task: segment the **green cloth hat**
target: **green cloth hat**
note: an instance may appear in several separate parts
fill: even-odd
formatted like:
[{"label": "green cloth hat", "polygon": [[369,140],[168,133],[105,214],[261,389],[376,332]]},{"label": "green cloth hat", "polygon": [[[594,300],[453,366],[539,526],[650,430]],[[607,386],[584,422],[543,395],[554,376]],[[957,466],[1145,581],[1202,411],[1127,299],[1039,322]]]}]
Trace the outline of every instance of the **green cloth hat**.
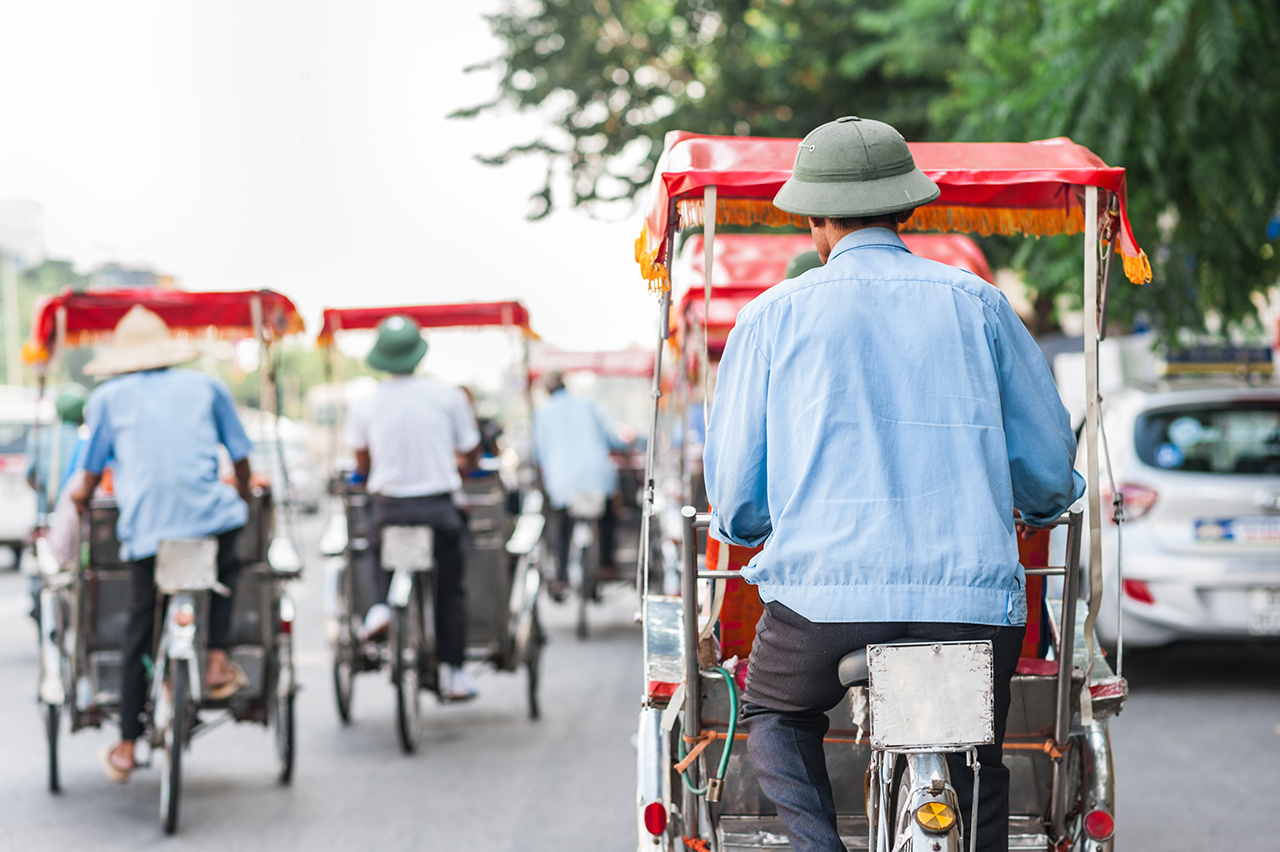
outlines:
[{"label": "green cloth hat", "polygon": [[69,384],[62,388],[55,402],[55,408],[60,420],[68,423],[79,424],[83,422],[83,414],[88,395],[85,388],[77,384]]},{"label": "green cloth hat", "polygon": [[421,336],[418,324],[411,318],[400,315],[393,315],[382,321],[377,328],[377,339],[366,360],[369,367],[376,370],[397,374],[411,373],[424,356],[429,346]]},{"label": "green cloth hat", "polygon": [[808,134],[798,147],[792,174],[774,198],[774,204],[782,210],[799,215],[835,218],[880,216],[912,209],[938,199],[941,190],[916,167],[910,150],[902,136],[889,124],[853,116],[846,116],[820,126]]},{"label": "green cloth hat", "polygon": [[785,279],[795,278],[807,271],[823,266],[819,253],[815,249],[795,255],[788,263],[785,273]]}]

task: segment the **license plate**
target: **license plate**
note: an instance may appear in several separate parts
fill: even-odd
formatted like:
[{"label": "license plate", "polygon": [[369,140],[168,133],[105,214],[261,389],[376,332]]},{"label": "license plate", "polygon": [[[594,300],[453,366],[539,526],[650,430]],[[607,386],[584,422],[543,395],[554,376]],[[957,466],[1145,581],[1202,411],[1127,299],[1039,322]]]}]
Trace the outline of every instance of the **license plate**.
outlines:
[{"label": "license plate", "polygon": [[1248,629],[1251,634],[1260,635],[1280,635],[1280,588],[1251,588],[1248,594]]},{"label": "license plate", "polygon": [[1242,543],[1280,543],[1280,516],[1247,516],[1234,518],[1212,519],[1197,519],[1194,524],[1195,540],[1208,542],[1227,541]]}]

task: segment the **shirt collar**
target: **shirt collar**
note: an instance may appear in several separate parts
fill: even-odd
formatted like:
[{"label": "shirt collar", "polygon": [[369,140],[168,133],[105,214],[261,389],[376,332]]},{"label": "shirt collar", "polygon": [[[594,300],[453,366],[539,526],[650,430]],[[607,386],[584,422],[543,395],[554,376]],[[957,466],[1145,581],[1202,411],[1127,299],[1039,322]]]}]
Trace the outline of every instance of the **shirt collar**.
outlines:
[{"label": "shirt collar", "polygon": [[894,232],[886,228],[873,227],[861,229],[848,234],[838,241],[828,259],[828,263],[840,254],[853,249],[876,246],[897,248],[909,252],[903,240]]}]

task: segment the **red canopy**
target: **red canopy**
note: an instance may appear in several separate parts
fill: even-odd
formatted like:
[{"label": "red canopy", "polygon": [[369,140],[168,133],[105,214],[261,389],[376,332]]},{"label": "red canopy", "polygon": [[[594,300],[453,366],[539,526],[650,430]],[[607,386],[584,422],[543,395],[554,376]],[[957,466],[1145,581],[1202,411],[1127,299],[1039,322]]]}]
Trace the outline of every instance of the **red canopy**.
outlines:
[{"label": "red canopy", "polygon": [[[916,165],[942,189],[939,200],[918,209],[905,229],[1042,236],[1083,232],[1083,211],[1077,187],[1096,186],[1115,197],[1117,215],[1110,216],[1107,196],[1100,199],[1100,239],[1109,239],[1115,230],[1127,277],[1138,284],[1151,279],[1150,264],[1134,238],[1125,210],[1125,170],[1109,167],[1088,149],[1064,138],[1027,143],[909,143]],[[635,249],[644,277],[663,289],[667,286],[664,264],[677,229],[703,223],[705,187],[717,186],[717,224],[805,225],[804,221],[773,206],[772,198],[790,175],[798,140],[743,137],[714,137],[675,131],[667,134],[664,151],[655,174],[644,228]]]},{"label": "red canopy", "polygon": [[72,348],[105,339],[132,306],[140,304],[159,315],[174,333],[180,336],[239,339],[255,337],[253,302],[261,303],[262,334],[269,340],[305,331],[304,322],[290,298],[271,290],[198,292],[146,289],[122,289],[79,292],[69,290],[40,300],[35,307],[30,338],[24,346],[24,359],[29,363],[47,362],[55,344],[59,313],[65,313],[65,341]]},{"label": "red canopy", "polygon": [[576,372],[589,372],[596,375],[614,377],[649,377],[653,374],[654,351],[635,348],[625,350],[585,352],[554,350],[543,350],[532,356],[529,374],[531,380],[536,380],[552,370],[557,370],[563,373]]},{"label": "red canopy", "polygon": [[413,318],[423,328],[510,326],[521,329],[527,336],[537,338],[530,328],[528,311],[518,300],[486,303],[474,302],[470,303],[362,308],[326,308],[323,312],[323,319],[317,342],[321,345],[330,345],[336,332],[346,330],[373,329],[384,319],[395,314]]},{"label": "red canopy", "polygon": [[[728,332],[735,323],[738,312],[751,300],[784,278],[787,264],[797,255],[814,249],[810,234],[724,234],[717,236],[709,319],[706,324],[709,354],[717,357],[722,351]],[[902,238],[913,253],[972,272],[993,283],[993,276],[984,254],[971,238],[957,234],[903,234]],[[704,326],[704,290],[700,284],[691,284],[680,300],[674,320],[683,339],[692,325]],[[695,233],[685,244],[681,254],[687,261],[691,281],[701,281],[704,268],[704,237]]]}]

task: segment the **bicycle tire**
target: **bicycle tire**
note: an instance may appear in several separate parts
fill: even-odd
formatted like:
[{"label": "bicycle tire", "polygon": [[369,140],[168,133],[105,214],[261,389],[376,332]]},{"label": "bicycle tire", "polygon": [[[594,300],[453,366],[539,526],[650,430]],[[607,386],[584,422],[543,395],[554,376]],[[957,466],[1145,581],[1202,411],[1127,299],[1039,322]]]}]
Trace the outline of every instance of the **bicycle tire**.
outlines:
[{"label": "bicycle tire", "polygon": [[187,662],[182,660],[170,660],[171,678],[170,682],[172,710],[168,725],[162,733],[163,755],[160,808],[164,833],[170,835],[176,832],[179,822],[182,775],[182,753],[185,747],[190,697]]},{"label": "bicycle tire", "polygon": [[59,759],[59,744],[61,709],[59,705],[47,704],[45,717],[48,752],[48,782],[50,793],[61,793]]},{"label": "bicycle tire", "polygon": [[421,715],[419,655],[421,646],[422,609],[418,582],[415,577],[407,605],[395,608],[393,622],[393,677],[396,693],[397,733],[402,752],[412,755],[417,749],[420,737]]}]

